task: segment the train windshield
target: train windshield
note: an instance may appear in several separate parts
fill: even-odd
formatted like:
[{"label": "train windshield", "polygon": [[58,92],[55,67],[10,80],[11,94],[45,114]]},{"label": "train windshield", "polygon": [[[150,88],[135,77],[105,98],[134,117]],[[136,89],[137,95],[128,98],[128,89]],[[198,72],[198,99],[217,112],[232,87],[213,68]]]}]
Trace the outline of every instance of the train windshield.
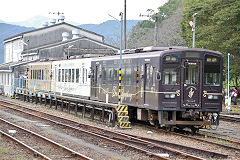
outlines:
[{"label": "train windshield", "polygon": [[219,58],[215,56],[206,55],[204,61],[204,85],[210,85],[219,86],[220,84],[220,58]]},{"label": "train windshield", "polygon": [[163,73],[162,84],[169,85],[179,85],[180,79],[180,57],[177,55],[167,55],[163,57]]}]

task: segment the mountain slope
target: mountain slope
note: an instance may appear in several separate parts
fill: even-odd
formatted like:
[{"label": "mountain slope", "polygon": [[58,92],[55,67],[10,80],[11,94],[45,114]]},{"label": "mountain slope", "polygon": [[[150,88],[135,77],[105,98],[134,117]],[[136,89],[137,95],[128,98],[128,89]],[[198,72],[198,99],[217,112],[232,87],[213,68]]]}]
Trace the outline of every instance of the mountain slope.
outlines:
[{"label": "mountain slope", "polygon": [[26,31],[33,30],[34,28],[25,27],[13,25],[8,24],[4,23],[0,23],[0,64],[3,63],[4,59],[4,49],[3,40],[7,38],[15,35]]},{"label": "mountain slope", "polygon": [[[4,23],[15,25],[27,27],[30,27],[39,28],[43,26],[41,25],[45,22],[49,22],[50,20],[50,18],[48,17],[38,15],[24,21],[16,22],[4,22],[2,21]],[[70,21],[65,21],[68,23],[74,25],[79,25],[79,23]],[[0,22],[1,23],[1,19]]]},{"label": "mountain slope", "polygon": [[[91,31],[95,32],[104,36],[105,38],[105,42],[112,45],[118,46],[120,41],[120,22],[119,22],[115,20],[109,20],[100,24],[87,24],[79,25],[78,27]],[[141,21],[139,20],[127,20],[127,35],[130,32],[133,27],[134,26],[139,22]]]}]

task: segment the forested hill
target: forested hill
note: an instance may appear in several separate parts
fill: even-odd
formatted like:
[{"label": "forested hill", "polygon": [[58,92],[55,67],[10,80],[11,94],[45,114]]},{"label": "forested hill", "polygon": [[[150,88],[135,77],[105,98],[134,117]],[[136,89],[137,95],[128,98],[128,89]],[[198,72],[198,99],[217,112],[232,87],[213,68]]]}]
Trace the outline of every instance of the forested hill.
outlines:
[{"label": "forested hill", "polygon": [[219,51],[224,54],[226,69],[227,67],[227,54],[230,53],[230,77],[233,81],[232,85],[236,86],[240,86],[240,23],[240,0],[227,0],[223,1],[209,0],[185,0],[185,3],[181,28],[182,28],[182,34],[190,48],[192,41],[192,36],[191,27],[189,27],[189,23],[192,19],[192,15],[196,13],[198,14],[196,18],[196,40],[195,46],[199,48],[205,48],[213,50]]},{"label": "forested hill", "polygon": [[[169,0],[167,3],[162,6],[158,8],[157,14],[159,18],[158,23],[158,41],[157,46],[185,46],[186,44],[184,40],[181,35],[180,28],[184,3],[184,0]],[[151,17],[149,20],[147,20],[140,22],[134,27],[133,28],[128,41],[128,48],[134,48],[146,46],[152,46],[154,43],[154,21]],[[148,14],[153,14],[150,9],[150,13]]]}]

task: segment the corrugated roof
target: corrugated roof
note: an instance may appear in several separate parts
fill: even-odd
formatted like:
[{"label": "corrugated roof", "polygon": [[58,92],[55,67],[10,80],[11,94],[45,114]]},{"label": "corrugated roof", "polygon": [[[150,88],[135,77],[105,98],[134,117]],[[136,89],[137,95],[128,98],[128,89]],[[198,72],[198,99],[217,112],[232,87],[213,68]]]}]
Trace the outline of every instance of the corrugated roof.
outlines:
[{"label": "corrugated roof", "polygon": [[13,38],[24,35],[25,34],[38,31],[46,29],[53,27],[59,26],[60,25],[64,25],[62,24],[67,25],[73,27],[77,29],[91,33],[102,37],[104,40],[104,36],[91,31],[86,30],[82,28],[75,26],[65,22],[61,22],[63,23],[59,23],[45,27],[39,28],[37,29],[24,32],[21,33],[14,36],[9,37],[3,40],[6,41]]}]

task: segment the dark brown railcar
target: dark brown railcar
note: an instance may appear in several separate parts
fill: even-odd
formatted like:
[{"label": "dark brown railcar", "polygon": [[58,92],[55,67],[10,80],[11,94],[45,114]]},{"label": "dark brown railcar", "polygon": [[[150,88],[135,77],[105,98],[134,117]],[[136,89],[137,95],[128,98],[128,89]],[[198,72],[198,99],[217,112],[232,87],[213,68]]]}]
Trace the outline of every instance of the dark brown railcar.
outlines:
[{"label": "dark brown railcar", "polygon": [[[184,48],[178,49],[169,49],[155,51],[160,48],[155,48],[154,50],[131,54],[124,54],[122,61],[122,86],[121,103],[129,106],[130,115],[140,120],[148,121],[152,124],[164,126],[173,126],[184,127],[188,126],[202,127],[208,125],[214,121],[217,125],[219,121],[219,114],[222,108],[222,63],[223,61],[221,53],[204,49],[188,49]],[[92,70],[93,74],[91,86],[91,98],[94,99],[116,103],[118,102],[118,80],[119,56],[110,56],[93,59],[92,64]]]}]

